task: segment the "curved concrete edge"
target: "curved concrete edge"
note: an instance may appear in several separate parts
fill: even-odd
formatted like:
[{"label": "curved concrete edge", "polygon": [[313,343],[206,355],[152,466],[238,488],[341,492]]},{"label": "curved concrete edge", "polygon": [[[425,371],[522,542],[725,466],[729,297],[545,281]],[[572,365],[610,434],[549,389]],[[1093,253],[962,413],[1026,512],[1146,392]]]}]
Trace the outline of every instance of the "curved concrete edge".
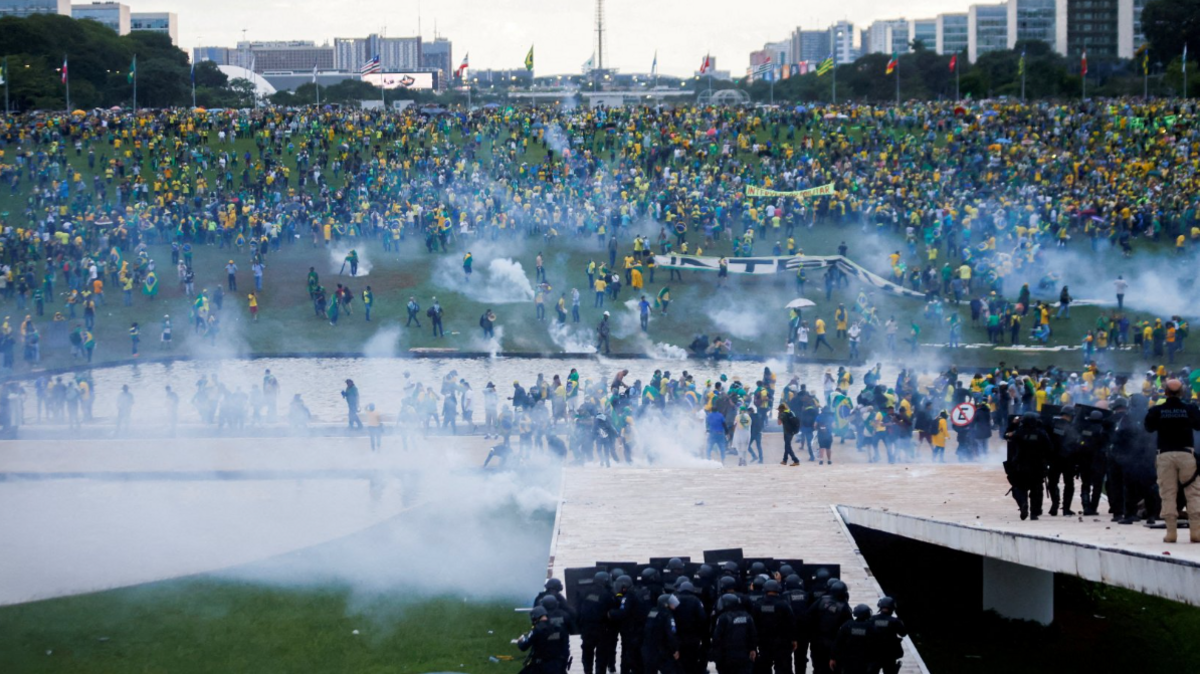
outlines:
[{"label": "curved concrete edge", "polygon": [[[833,516],[846,539],[854,545],[854,555],[862,562],[862,566],[866,573],[868,581],[874,591],[881,597],[887,596],[869,568],[854,539],[849,529],[841,511],[842,506],[830,505]],[[907,635],[902,642],[905,653],[905,660],[918,667],[922,674],[930,674],[928,669],[911,638]],[[901,617],[898,611],[897,616]]]},{"label": "curved concrete edge", "polygon": [[984,528],[855,506],[839,505],[834,508],[845,523],[977,555],[1056,573],[1063,573],[1200,607],[1200,564],[1176,557],[1156,555],[1062,539]]},{"label": "curved concrete edge", "polygon": [[564,501],[563,497],[565,486],[565,474],[563,469],[560,469],[559,478],[559,489],[558,498],[552,530],[552,535],[549,548],[549,555],[546,574],[547,580],[553,577],[555,566],[560,529],[560,522]]}]

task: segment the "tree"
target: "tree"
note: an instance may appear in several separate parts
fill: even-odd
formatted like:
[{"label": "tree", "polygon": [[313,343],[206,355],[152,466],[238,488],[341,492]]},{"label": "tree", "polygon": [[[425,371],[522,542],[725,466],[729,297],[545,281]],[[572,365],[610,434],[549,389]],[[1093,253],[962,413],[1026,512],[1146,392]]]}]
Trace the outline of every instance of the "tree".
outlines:
[{"label": "tree", "polygon": [[1200,46],[1200,0],[1153,0],[1146,4],[1141,15],[1141,25],[1143,34],[1151,46],[1151,60],[1169,63],[1180,57],[1185,44],[1190,46],[1190,51]]}]

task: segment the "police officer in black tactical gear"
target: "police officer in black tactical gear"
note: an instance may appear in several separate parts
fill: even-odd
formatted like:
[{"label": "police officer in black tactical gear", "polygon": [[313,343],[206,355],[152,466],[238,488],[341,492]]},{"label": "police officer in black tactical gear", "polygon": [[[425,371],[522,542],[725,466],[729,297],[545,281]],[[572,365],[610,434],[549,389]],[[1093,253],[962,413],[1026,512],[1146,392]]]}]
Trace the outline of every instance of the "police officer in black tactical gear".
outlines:
[{"label": "police officer in black tactical gear", "polygon": [[764,584],[764,594],[752,607],[752,612],[759,635],[759,655],[755,664],[755,671],[761,674],[770,674],[773,667],[775,674],[790,674],[792,665],[792,654],[797,645],[794,639],[795,625],[795,617],[786,598],[781,596],[783,588],[779,581],[771,579]]},{"label": "police officer in black tactical gear", "polygon": [[1079,439],[1078,450],[1076,454],[1076,466],[1081,482],[1080,492],[1082,513],[1086,516],[1097,516],[1106,469],[1109,433],[1104,414],[1100,409],[1094,409],[1087,412],[1080,421],[1078,433]]},{"label": "police officer in black tactical gear", "polygon": [[[553,596],[557,601],[558,609],[564,611],[570,615],[572,625],[576,624],[576,617],[575,612],[568,602],[563,592],[563,584],[558,578],[550,578],[545,583],[544,590],[537,595],[533,603],[533,606],[541,605],[542,599],[548,596]],[[572,631],[571,634],[577,634],[577,631]]]},{"label": "police officer in black tactical gear", "polygon": [[565,628],[552,625],[549,621],[548,613],[545,608],[539,606],[531,609],[530,616],[533,627],[531,631],[517,640],[517,646],[523,652],[530,651],[521,674],[566,674],[569,655],[569,638]]},{"label": "police officer in black tactical gear", "polygon": [[679,579],[686,577],[686,566],[680,558],[676,557],[672,557],[668,561],[664,570],[661,576],[661,582],[663,587],[674,588]]},{"label": "police officer in black tactical gear", "polygon": [[621,575],[614,585],[616,604],[607,615],[620,637],[621,649],[620,674],[638,674],[641,670],[641,655],[640,651],[644,628],[644,616],[646,612],[643,608],[630,575]]},{"label": "police officer in black tactical gear", "polygon": [[578,626],[581,637],[581,652],[585,674],[604,674],[609,666],[606,644],[612,633],[609,612],[616,604],[616,599],[609,587],[609,574],[605,572],[596,572],[592,584],[581,589],[577,611]]},{"label": "police officer in black tactical gear", "polygon": [[784,596],[787,600],[794,616],[794,624],[793,639],[796,643],[794,654],[795,673],[804,674],[807,670],[807,663],[810,640],[810,621],[809,614],[812,604],[812,599],[804,587],[803,581],[799,575],[793,573],[786,576],[784,582]]},{"label": "police officer in black tactical gear", "polygon": [[721,596],[718,605],[719,616],[713,628],[711,641],[712,645],[711,656],[716,665],[718,674],[752,674],[754,662],[757,656],[758,640],[756,625],[754,621],[741,603],[736,594],[726,594]]},{"label": "police officer in black tactical gear", "polygon": [[[1048,462],[1048,490],[1050,494],[1051,502],[1049,513],[1052,517],[1058,515],[1060,507],[1064,516],[1074,515],[1071,506],[1074,495],[1075,464],[1074,451],[1078,443],[1077,435],[1072,419],[1073,409],[1065,408],[1051,423],[1051,432],[1050,436],[1054,449]],[[1059,481],[1061,477],[1063,484],[1060,501]]]},{"label": "police officer in black tactical gear", "polygon": [[673,612],[679,605],[679,599],[669,593],[659,596],[655,607],[647,614],[642,649],[644,674],[677,674],[680,655],[680,644]]},{"label": "police officer in black tactical gear", "polygon": [[831,653],[830,660],[827,664],[830,670],[845,674],[876,674],[871,657],[872,653],[873,629],[870,621],[871,615],[869,607],[863,603],[855,606],[852,612],[852,620],[846,622],[839,627]]},{"label": "police officer in black tactical gear", "polygon": [[871,620],[873,641],[872,654],[872,672],[880,672],[884,674],[899,674],[903,652],[902,639],[907,636],[907,629],[903,622],[895,615],[895,601],[892,597],[886,596],[880,599],[877,605],[880,611]]},{"label": "police officer in black tactical gear", "polygon": [[1147,411],[1147,400],[1143,394],[1133,394],[1125,407],[1119,399],[1114,407],[1117,415],[1113,437],[1112,462],[1119,472],[1118,481],[1110,480],[1110,495],[1114,484],[1119,484],[1121,493],[1119,523],[1129,525],[1138,520],[1138,503],[1144,503],[1147,523],[1152,525],[1159,512],[1159,500],[1155,486],[1156,476],[1155,466],[1156,452],[1154,438],[1145,431],[1143,424]]},{"label": "police officer in black tactical gear", "polygon": [[564,609],[557,599],[552,595],[547,595],[542,598],[540,605],[547,610],[550,623],[557,627],[562,627],[566,629],[568,634],[578,634],[573,615]]},{"label": "police officer in black tactical gear", "polygon": [[675,596],[680,602],[674,613],[680,644],[680,658],[679,662],[682,674],[704,674],[707,659],[703,658],[703,647],[708,629],[708,616],[693,584],[689,582],[681,576],[676,588]]},{"label": "police officer in black tactical gear", "polygon": [[830,674],[834,671],[830,668],[831,654],[840,628],[852,618],[848,602],[848,587],[839,579],[829,579],[827,593],[822,596],[810,611],[810,630],[813,635],[811,650],[813,668],[816,674]]},{"label": "police officer in black tactical gear", "polygon": [[1012,488],[1012,494],[1018,505],[1022,521],[1030,517],[1036,521],[1042,511],[1042,498],[1047,462],[1053,451],[1053,446],[1040,418],[1033,412],[1023,414],[1017,424],[1010,426],[1006,435],[1008,456],[1003,465],[1008,480]]},{"label": "police officer in black tactical gear", "polygon": [[652,567],[643,569],[640,579],[640,584],[642,591],[642,598],[648,601],[650,606],[655,605],[659,596],[663,593],[663,584],[658,570]]}]

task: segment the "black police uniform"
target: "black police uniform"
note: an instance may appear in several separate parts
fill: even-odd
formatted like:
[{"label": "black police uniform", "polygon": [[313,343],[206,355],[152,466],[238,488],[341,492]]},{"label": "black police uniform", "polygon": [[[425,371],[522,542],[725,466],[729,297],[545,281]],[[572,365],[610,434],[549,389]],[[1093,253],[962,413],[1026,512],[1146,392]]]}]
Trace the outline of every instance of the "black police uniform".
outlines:
[{"label": "black police uniform", "polygon": [[831,674],[829,667],[830,656],[840,628],[852,618],[849,606],[831,594],[825,594],[810,611],[811,626],[813,637],[811,648],[812,663],[815,674]]},{"label": "black police uniform", "polygon": [[1097,514],[1105,474],[1109,434],[1106,424],[1102,419],[1086,418],[1080,422],[1078,448],[1075,456],[1076,466],[1081,481],[1080,492],[1083,515],[1091,516]]},{"label": "black police uniform", "polygon": [[716,666],[718,674],[751,674],[753,670],[753,662],[750,658],[750,653],[758,650],[758,637],[755,622],[741,605],[720,614],[713,629],[711,657]]},{"label": "black police uniform", "polygon": [[759,638],[759,654],[753,670],[759,674],[769,674],[773,666],[775,674],[789,674],[792,670],[792,655],[793,635],[795,631],[795,617],[786,598],[772,592],[763,596],[753,607],[753,615]]},{"label": "black police uniform", "polygon": [[[831,652],[831,659],[835,660],[840,674],[875,674],[871,657],[873,635],[872,626],[869,618],[850,620],[842,624],[837,632]],[[824,664],[828,669],[828,660]]]},{"label": "black police uniform", "polygon": [[680,645],[680,659],[679,664],[683,674],[704,674],[706,661],[702,659],[702,650],[705,634],[708,630],[708,620],[702,601],[690,592],[679,592],[676,596],[680,602],[674,613]]},{"label": "black police uniform", "polygon": [[544,620],[535,624],[531,632],[518,641],[518,649],[530,652],[521,674],[565,674],[567,670],[567,663],[569,656],[568,636],[564,628],[555,626]]},{"label": "black police uniform", "polygon": [[1022,519],[1031,513],[1035,519],[1042,513],[1043,490],[1047,461],[1053,451],[1053,446],[1039,419],[1025,418],[1010,428],[1007,434],[1007,444],[1008,456],[1003,465],[1015,499],[1020,510]]},{"label": "black police uniform", "polygon": [[610,664],[607,660],[606,649],[603,647],[611,631],[611,625],[608,618],[609,611],[617,604],[613,593],[603,586],[593,585],[582,589],[577,613],[579,630],[581,637],[581,652],[585,674],[604,674]]},{"label": "black police uniform", "polygon": [[807,670],[807,658],[811,636],[809,613],[813,600],[807,591],[801,588],[786,589],[783,595],[788,602],[794,617],[792,640],[797,644],[794,654],[794,671],[798,674],[804,674]]},{"label": "black police uniform", "polygon": [[872,634],[872,672],[882,672],[882,674],[897,674],[901,666],[901,660],[904,654],[902,640],[908,633],[903,621],[895,616],[881,611],[870,618]]},{"label": "black police uniform", "polygon": [[639,674],[641,670],[641,645],[643,637],[645,611],[639,597],[633,587],[615,596],[618,604],[608,612],[610,619],[620,637],[621,651],[620,670],[622,674]]},{"label": "black police uniform", "polygon": [[670,609],[656,607],[647,614],[642,646],[643,670],[645,674],[678,674],[678,669],[675,654],[679,652],[680,645],[675,621]]},{"label": "black police uniform", "polygon": [[[1060,507],[1064,515],[1072,515],[1071,506],[1074,495],[1075,463],[1073,455],[1078,439],[1073,423],[1070,419],[1054,418],[1052,426],[1051,440],[1054,446],[1054,450],[1048,462],[1048,488],[1051,500],[1050,515],[1054,516],[1058,514]],[[1060,500],[1059,478],[1063,483]]]}]

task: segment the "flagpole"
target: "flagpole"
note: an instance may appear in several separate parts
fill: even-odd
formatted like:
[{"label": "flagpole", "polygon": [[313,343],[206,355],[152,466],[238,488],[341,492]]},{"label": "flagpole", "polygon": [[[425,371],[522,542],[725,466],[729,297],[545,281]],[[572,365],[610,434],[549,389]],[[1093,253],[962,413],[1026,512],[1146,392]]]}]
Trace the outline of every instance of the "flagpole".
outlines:
[{"label": "flagpole", "polygon": [[960,86],[960,82],[959,69],[957,66],[957,60],[955,59],[956,90],[956,102],[961,100]]},{"label": "flagpole", "polygon": [[[831,95],[832,101],[832,105],[836,105],[837,100],[836,95],[837,91],[836,86],[836,73],[838,44],[837,46],[836,43],[833,51],[832,82],[832,91]],[[840,43],[840,33],[838,33],[839,41]]]},{"label": "flagpole", "polygon": [[900,104],[900,84],[899,63],[899,59],[897,55],[895,72],[896,100],[897,106],[901,105]]},{"label": "flagpole", "polygon": [[1186,42],[1183,49],[1182,64],[1183,86],[1183,98],[1187,99],[1187,46]]},{"label": "flagpole", "polygon": [[5,55],[3,67],[5,92],[5,113],[6,115],[10,114],[9,95],[9,80],[11,76],[8,65],[8,57]]},{"label": "flagpole", "polygon": [[193,62],[191,72],[191,89],[193,108],[196,108],[196,100],[195,77],[195,64]]},{"label": "flagpole", "polygon": [[133,82],[133,109],[135,116],[137,112],[137,78],[138,76],[136,64],[136,53],[134,56],[132,68]]}]

